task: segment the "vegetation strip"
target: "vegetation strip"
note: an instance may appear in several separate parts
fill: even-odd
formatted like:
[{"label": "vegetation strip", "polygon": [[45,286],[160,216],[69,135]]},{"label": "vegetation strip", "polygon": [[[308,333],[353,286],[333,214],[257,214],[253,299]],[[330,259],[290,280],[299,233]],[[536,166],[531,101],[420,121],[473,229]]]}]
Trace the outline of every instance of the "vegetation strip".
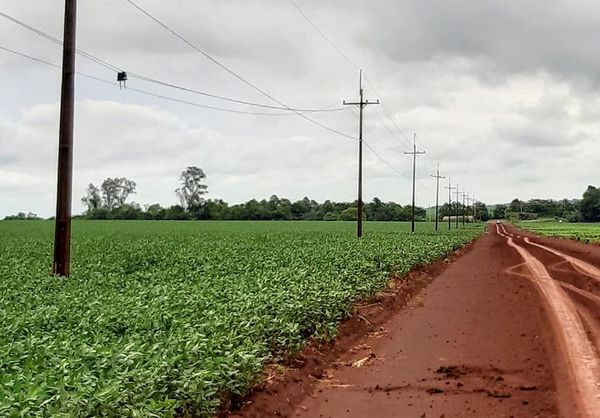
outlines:
[{"label": "vegetation strip", "polygon": [[516,224],[520,228],[526,229],[539,234],[554,237],[559,237],[578,240],[588,243],[596,243],[600,242],[600,223],[570,223],[547,221],[523,221]]}]

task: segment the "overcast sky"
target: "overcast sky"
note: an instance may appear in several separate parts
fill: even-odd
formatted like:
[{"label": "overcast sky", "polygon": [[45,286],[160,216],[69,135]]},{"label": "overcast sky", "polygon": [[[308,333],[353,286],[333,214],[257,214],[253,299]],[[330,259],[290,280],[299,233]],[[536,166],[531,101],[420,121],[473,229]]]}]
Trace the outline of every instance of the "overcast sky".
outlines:
[{"label": "overcast sky", "polygon": [[[295,0],[307,16],[352,61],[364,69],[372,85],[365,83],[365,97],[383,103],[365,108],[365,140],[394,170],[365,149],[365,200],[378,198],[409,203],[411,159],[402,152],[410,149],[413,131],[417,133],[418,147],[428,153],[419,159],[417,203],[426,207],[435,203],[435,180],[430,177],[439,161],[441,173],[486,203],[506,202],[516,198],[578,198],[588,184],[600,184],[597,150],[600,143],[600,4],[595,1],[558,1],[376,0]],[[76,214],[84,210],[80,200],[88,183],[100,184],[105,177],[127,177],[137,182],[138,192],[132,199],[139,203],[175,204],[179,173],[190,164],[205,169],[211,198],[221,198],[232,203],[271,196],[352,201],[356,196],[357,141],[333,133],[295,115],[273,116],[228,113],[177,103],[81,77],[76,79],[76,105],[73,207]],[[303,108],[341,107],[341,100],[357,100],[358,70],[325,41],[288,0],[135,1],[216,59],[288,106]],[[0,217],[22,211],[52,216],[55,208],[60,70],[0,50]],[[272,105],[277,105],[182,42],[123,0],[79,0],[78,47],[126,71],[218,95]],[[2,0],[0,10],[54,36],[62,37],[63,0]],[[0,17],[0,45],[60,65],[61,47]],[[131,78],[128,86],[187,101],[250,112],[278,112],[203,97]],[[348,107],[341,111],[313,114],[309,117],[353,137],[357,137],[357,112]],[[78,56],[78,71],[112,81],[116,73]]]}]

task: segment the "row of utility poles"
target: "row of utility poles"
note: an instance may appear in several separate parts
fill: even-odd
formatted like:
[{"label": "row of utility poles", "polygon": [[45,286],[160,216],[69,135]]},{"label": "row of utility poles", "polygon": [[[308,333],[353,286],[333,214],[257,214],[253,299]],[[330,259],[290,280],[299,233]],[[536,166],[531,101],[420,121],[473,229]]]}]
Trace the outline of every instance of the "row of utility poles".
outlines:
[{"label": "row of utility poles", "polygon": [[[462,221],[463,227],[467,221],[465,217],[469,214],[467,208],[472,208],[472,214],[473,220],[477,220],[477,204],[479,203],[474,197],[470,197],[464,190],[460,192],[458,185],[454,186],[453,187],[449,178],[448,186],[443,187],[448,190],[448,228],[450,231],[452,224],[452,216],[455,216],[456,227],[459,228],[459,220],[461,212],[462,212]],[[456,196],[455,202],[456,202],[454,215],[452,215],[453,202],[452,197],[453,192]],[[462,197],[462,211],[460,209],[460,197]],[[437,202],[436,204],[436,213],[437,211]],[[439,169],[438,171],[438,177],[439,175]],[[437,224],[436,229],[437,231]]]},{"label": "row of utility poles", "polygon": [[[64,32],[59,136],[57,190],[57,200],[55,224],[54,253],[52,270],[53,274],[67,277],[70,273],[71,215],[73,164],[74,89],[75,91],[76,25],[77,0],[65,0]],[[362,69],[359,78],[359,102],[343,102],[344,105],[359,106],[358,170],[357,231],[358,238],[362,237],[363,232],[363,109],[369,105],[380,104],[379,100],[371,101],[364,99],[362,84]],[[413,157],[412,190],[411,231],[415,232],[416,161],[418,157],[426,152],[417,150],[416,133],[413,138],[413,149],[404,153]],[[439,180],[446,177],[440,176],[439,167],[435,176],[437,181],[436,200],[436,231],[439,227]],[[451,205],[452,190],[459,190],[448,185],[450,196],[449,203]],[[471,198],[463,194],[463,200]],[[449,229],[451,226],[451,221],[449,216]]]},{"label": "row of utility poles", "polygon": [[[359,126],[358,149],[358,186],[357,209],[357,237],[361,238],[363,234],[363,211],[364,203],[362,198],[363,194],[363,111],[366,106],[376,104],[380,104],[379,100],[373,101],[365,100],[362,85],[362,70],[360,70],[359,81],[359,102],[349,102],[343,101],[343,105],[351,105],[359,107]],[[464,226],[466,222],[465,215],[466,201],[470,202],[473,201],[473,216],[475,219],[476,201],[464,192],[460,193],[458,187],[452,187],[449,180],[449,185],[445,187],[449,192],[449,200],[448,229],[451,229],[452,221],[452,191],[455,190],[456,196],[456,227],[459,227],[459,195],[463,198],[463,204],[462,222]],[[405,151],[404,155],[410,155],[413,157],[412,176],[412,195],[411,218],[411,232],[415,233],[415,211],[416,181],[416,173],[417,157],[426,153],[425,151],[418,151],[416,143],[416,132],[413,137],[413,147],[412,151]],[[430,176],[436,179],[436,197],[435,220],[435,230],[439,231],[439,197],[440,179],[445,179],[446,177],[440,175],[439,163],[435,175]]]}]

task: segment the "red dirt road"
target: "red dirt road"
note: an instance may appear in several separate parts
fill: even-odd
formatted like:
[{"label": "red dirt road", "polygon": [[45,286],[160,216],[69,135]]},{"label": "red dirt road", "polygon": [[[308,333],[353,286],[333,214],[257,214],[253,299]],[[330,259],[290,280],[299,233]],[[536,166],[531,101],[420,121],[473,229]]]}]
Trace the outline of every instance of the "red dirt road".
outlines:
[{"label": "red dirt road", "polygon": [[321,376],[312,377],[318,382],[309,389],[297,388],[303,395],[286,404],[281,396],[263,397],[240,412],[240,416],[353,417],[586,417],[600,417],[600,268],[600,248],[566,240],[541,238],[506,225],[491,225],[489,231],[466,254],[450,265],[413,302],[413,306],[394,315],[376,332],[370,333],[340,355]]}]

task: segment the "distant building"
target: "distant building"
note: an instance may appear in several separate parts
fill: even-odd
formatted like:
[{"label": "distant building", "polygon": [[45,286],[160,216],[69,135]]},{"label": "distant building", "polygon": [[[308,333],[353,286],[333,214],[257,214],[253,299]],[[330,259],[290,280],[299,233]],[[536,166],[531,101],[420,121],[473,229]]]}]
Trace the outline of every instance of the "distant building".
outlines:
[{"label": "distant building", "polygon": [[[472,215],[468,215],[466,216],[465,217],[465,221],[470,223],[474,222],[474,218]],[[448,216],[444,216],[440,219],[443,221],[446,221],[447,223],[449,217]],[[449,218],[453,221],[456,221],[457,216],[452,216]],[[459,222],[462,222],[463,217],[461,216],[463,215],[459,215],[458,218]]]}]

